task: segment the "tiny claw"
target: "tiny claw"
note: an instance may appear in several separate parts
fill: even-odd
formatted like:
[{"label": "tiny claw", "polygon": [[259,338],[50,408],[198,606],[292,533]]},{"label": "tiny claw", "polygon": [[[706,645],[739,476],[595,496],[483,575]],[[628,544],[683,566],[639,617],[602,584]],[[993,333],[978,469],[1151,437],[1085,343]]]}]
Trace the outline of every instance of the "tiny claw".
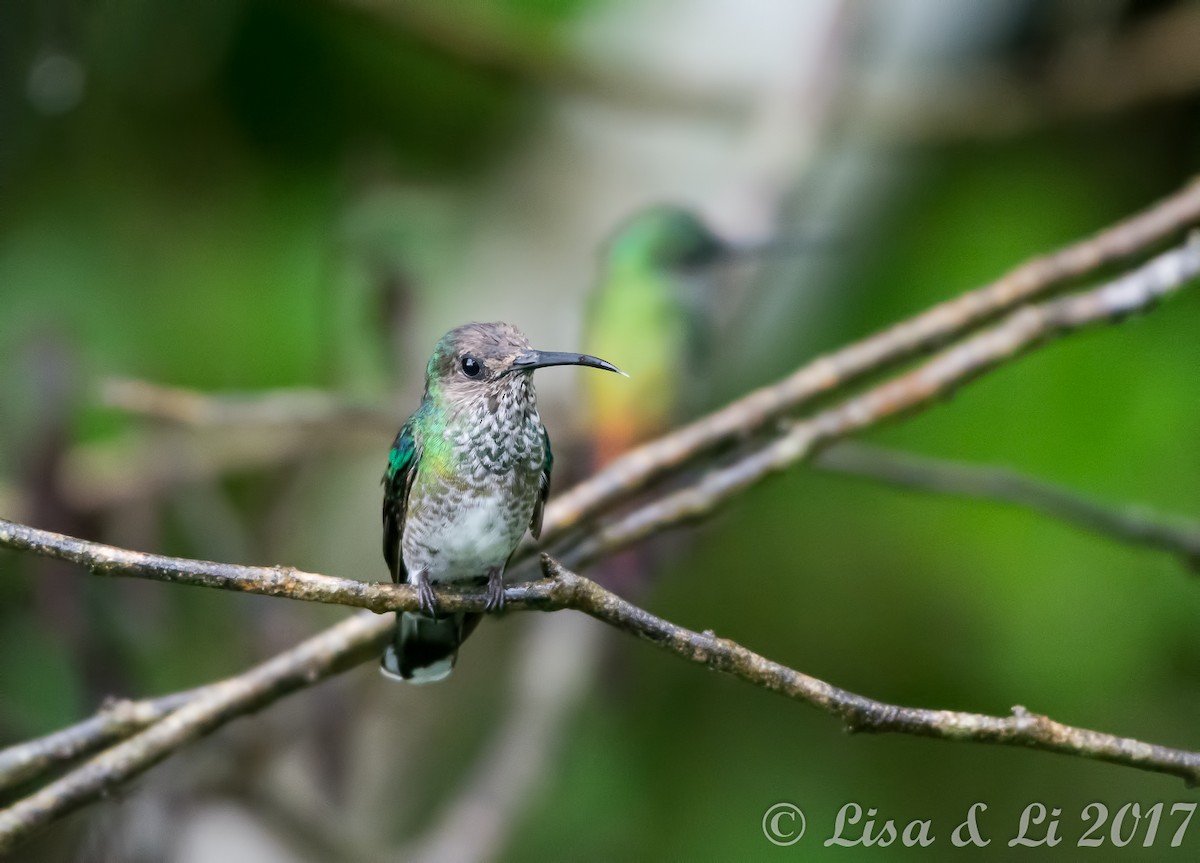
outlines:
[{"label": "tiny claw", "polygon": [[485,604],[485,611],[492,612],[502,611],[505,605],[505,587],[500,569],[493,569],[488,573],[487,592],[487,598]]},{"label": "tiny claw", "polygon": [[434,618],[438,618],[436,596],[429,580],[423,573],[417,583],[417,587],[419,606],[422,612]]}]

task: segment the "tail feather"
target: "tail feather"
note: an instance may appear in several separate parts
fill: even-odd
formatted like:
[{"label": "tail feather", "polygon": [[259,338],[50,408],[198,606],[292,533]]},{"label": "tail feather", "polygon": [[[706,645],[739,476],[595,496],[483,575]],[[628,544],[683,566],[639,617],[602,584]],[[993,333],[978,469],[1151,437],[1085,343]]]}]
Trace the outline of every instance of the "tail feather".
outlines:
[{"label": "tail feather", "polygon": [[412,612],[402,612],[399,616],[393,641],[385,650],[381,663],[381,670],[385,676],[413,683],[430,683],[442,680],[450,674],[456,659],[459,646],[474,629],[482,615],[461,613],[438,618]]}]

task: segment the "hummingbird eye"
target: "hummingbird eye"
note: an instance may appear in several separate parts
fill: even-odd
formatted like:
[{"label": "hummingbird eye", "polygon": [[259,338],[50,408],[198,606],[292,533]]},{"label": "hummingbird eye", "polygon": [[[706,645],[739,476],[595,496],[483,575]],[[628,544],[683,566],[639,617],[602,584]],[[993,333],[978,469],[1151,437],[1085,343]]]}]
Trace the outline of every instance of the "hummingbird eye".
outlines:
[{"label": "hummingbird eye", "polygon": [[482,367],[478,360],[470,355],[465,355],[461,361],[461,367],[464,374],[470,378],[478,378],[482,371]]}]

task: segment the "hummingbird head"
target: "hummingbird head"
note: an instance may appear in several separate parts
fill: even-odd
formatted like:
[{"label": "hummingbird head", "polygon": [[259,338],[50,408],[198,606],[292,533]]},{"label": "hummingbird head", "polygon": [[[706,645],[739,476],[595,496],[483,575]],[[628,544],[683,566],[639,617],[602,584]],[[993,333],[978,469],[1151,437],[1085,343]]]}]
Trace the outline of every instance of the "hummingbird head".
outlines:
[{"label": "hummingbird head", "polygon": [[537,368],[558,365],[583,365],[623,374],[617,367],[597,357],[575,353],[543,351],[533,349],[525,335],[515,327],[506,323],[471,323],[453,329],[440,339],[428,364],[426,378],[426,394],[463,402],[489,401],[494,404],[499,403],[499,397],[528,385],[529,375]]},{"label": "hummingbird head", "polygon": [[611,268],[621,270],[649,268],[680,272],[703,268],[719,262],[728,251],[725,243],[691,210],[673,205],[659,205],[639,211],[616,229],[607,244],[607,259]]}]

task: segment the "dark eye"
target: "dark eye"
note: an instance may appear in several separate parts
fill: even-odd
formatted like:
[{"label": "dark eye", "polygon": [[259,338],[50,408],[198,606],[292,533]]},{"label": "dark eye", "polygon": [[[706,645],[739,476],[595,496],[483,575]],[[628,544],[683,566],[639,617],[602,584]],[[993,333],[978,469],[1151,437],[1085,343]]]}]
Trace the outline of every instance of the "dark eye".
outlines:
[{"label": "dark eye", "polygon": [[482,367],[478,360],[471,356],[467,355],[462,358],[461,363],[461,367],[464,373],[467,377],[474,378],[478,377],[482,371]]}]

